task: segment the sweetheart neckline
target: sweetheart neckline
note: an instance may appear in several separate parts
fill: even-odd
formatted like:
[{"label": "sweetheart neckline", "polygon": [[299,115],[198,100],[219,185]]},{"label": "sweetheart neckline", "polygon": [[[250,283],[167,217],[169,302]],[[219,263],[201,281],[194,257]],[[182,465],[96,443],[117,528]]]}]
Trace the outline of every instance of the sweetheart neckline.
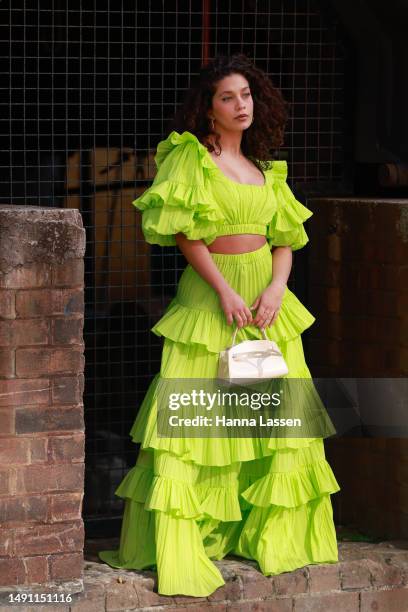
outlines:
[{"label": "sweetheart neckline", "polygon": [[264,184],[260,185],[249,183],[242,183],[234,180],[227,176],[219,167],[213,159],[210,154],[210,153],[205,145],[202,145],[205,149],[207,156],[215,168],[219,173],[221,177],[230,182],[236,185],[248,187],[256,187],[262,189],[266,187],[268,183],[267,174],[264,175]]}]

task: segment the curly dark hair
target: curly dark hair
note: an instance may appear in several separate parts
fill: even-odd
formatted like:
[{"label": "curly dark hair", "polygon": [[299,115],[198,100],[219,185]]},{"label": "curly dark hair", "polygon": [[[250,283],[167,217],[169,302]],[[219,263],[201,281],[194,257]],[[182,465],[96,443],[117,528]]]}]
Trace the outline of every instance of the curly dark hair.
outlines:
[{"label": "curly dark hair", "polygon": [[258,168],[262,171],[270,167],[270,161],[274,151],[283,144],[284,128],[289,116],[290,105],[284,98],[280,90],[274,86],[272,82],[265,72],[255,66],[253,62],[243,53],[236,53],[230,56],[219,55],[202,67],[197,76],[192,79],[192,83],[184,98],[183,102],[168,125],[168,132],[175,130],[181,133],[186,130],[192,133],[211,151],[216,150],[211,144],[206,142],[209,135],[214,133],[216,145],[221,153],[221,147],[219,140],[220,134],[212,130],[207,112],[212,107],[212,99],[215,93],[218,82],[227,76],[238,73],[244,76],[250,85],[254,106],[254,120],[250,127],[243,131],[241,146],[244,155],[253,161]]}]

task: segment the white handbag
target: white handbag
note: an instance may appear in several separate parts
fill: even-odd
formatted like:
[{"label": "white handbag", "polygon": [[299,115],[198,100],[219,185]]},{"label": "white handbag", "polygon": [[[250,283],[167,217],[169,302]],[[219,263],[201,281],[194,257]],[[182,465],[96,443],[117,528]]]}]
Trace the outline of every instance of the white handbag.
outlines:
[{"label": "white handbag", "polygon": [[261,330],[265,340],[248,340],[235,344],[236,335],[239,328],[237,327],[234,331],[231,346],[220,352],[218,368],[218,378],[228,382],[233,383],[236,378],[238,383],[243,382],[255,382],[260,379],[276,378],[287,374],[289,370],[281,351],[275,342],[267,338],[264,328]]}]

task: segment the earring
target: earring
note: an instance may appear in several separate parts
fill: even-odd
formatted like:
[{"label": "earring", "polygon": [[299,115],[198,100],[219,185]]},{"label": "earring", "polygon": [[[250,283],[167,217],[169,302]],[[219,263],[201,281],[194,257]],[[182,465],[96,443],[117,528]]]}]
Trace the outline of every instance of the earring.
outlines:
[{"label": "earring", "polygon": [[214,131],[214,120],[215,119],[211,118],[211,130]]}]

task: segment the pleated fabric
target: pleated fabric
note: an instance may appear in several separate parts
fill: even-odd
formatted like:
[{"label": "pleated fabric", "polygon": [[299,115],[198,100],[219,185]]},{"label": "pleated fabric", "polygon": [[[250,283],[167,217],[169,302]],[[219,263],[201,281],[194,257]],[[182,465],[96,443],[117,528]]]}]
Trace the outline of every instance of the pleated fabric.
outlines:
[{"label": "pleated fabric", "polygon": [[[231,343],[233,327],[227,325],[216,293],[189,264],[181,276],[176,295],[152,331],[165,339],[160,370],[152,380],[130,432],[132,441],[141,445],[135,466],[128,471],[115,493],[125,501],[119,549],[99,551],[99,558],[113,567],[128,569],[156,568],[158,575],[158,593],[165,595],[207,596],[225,583],[214,561],[231,554],[257,561],[263,575],[275,575],[310,564],[338,562],[338,552],[330,495],[341,489],[325,457],[324,438],[336,432],[330,421],[327,436],[306,438],[191,438],[161,437],[157,435],[157,394],[161,380],[173,378],[216,378],[219,352]],[[267,337],[276,341],[289,367],[287,378],[311,379],[311,374],[305,361],[301,333],[316,320],[287,287],[277,321],[265,330]],[[228,283],[250,305],[272,280],[272,254],[266,242],[260,249],[244,254],[210,254]],[[256,326],[249,325],[238,330],[236,342],[264,337]]]}]

